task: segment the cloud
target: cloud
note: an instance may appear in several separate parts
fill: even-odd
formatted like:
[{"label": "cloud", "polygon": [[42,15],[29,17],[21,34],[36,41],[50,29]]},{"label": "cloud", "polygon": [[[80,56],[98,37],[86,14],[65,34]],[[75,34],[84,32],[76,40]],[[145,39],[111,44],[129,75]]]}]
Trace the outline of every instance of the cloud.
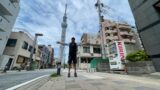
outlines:
[{"label": "cloud", "polygon": [[[51,44],[55,49],[55,56],[58,57],[59,46],[55,43],[60,40],[61,34],[61,26],[62,18],[64,14],[64,9],[66,1],[67,0],[21,0],[21,9],[15,25],[15,28],[23,28],[25,29],[33,35],[36,33],[42,33],[45,35],[44,36],[39,38],[38,40],[39,44],[44,44],[46,45]],[[77,42],[80,42],[81,35],[84,33],[90,33],[92,32],[97,33],[98,31],[98,16],[97,11],[94,6],[96,2],[96,0],[68,0],[68,8],[67,13],[68,21],[67,19],[68,24],[66,36],[66,42],[69,43],[72,36],[76,37]],[[101,0],[104,4],[109,6],[110,7],[115,10],[107,10],[107,12],[111,15],[106,14],[104,18],[116,20],[115,18],[118,16],[124,16],[125,21],[132,25],[134,25],[134,21],[128,2],[128,0]],[[68,53],[68,48],[66,48],[66,58]]]}]

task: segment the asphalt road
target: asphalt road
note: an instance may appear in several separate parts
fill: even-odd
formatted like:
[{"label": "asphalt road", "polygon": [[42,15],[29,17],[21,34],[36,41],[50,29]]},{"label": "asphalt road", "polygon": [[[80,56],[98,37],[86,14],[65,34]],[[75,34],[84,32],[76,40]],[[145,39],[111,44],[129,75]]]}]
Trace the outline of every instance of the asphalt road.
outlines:
[{"label": "asphalt road", "polygon": [[0,90],[5,90],[6,89],[14,86],[25,82],[31,80],[40,76],[47,75],[52,73],[55,72],[55,68],[54,70],[52,69],[47,69],[45,70],[32,71],[28,71],[16,72],[17,71],[13,72],[9,72],[5,74],[1,74],[0,72]]}]

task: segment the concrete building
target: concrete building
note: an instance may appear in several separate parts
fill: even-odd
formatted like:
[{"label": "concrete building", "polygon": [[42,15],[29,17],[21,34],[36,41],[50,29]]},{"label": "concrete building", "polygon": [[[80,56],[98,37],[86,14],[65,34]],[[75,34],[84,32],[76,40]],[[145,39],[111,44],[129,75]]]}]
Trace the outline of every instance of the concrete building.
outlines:
[{"label": "concrete building", "polygon": [[50,68],[53,67],[54,63],[54,47],[53,49],[51,45],[48,45],[49,52],[50,52],[48,65]]},{"label": "concrete building", "polygon": [[[135,51],[140,50],[142,46],[140,44],[136,44],[136,43],[140,43],[140,42],[136,40],[139,40],[134,38],[140,38],[136,36],[133,35],[136,33],[130,25],[121,23],[117,23],[112,21],[106,20],[105,19],[103,23],[102,21],[102,27],[103,37],[106,47],[107,54],[108,58],[110,55],[110,51],[111,51],[109,46],[112,44],[113,44],[114,41],[124,41],[126,50],[127,50],[126,53],[128,54]],[[97,36],[100,38],[100,35]]]},{"label": "concrete building", "polygon": [[43,45],[38,45],[38,47],[42,52],[41,62],[40,67],[41,69],[48,68],[48,67],[50,60],[50,52],[47,46]]},{"label": "concrete building", "polygon": [[[5,48],[7,42],[10,35],[16,19],[18,15],[20,8],[20,4],[19,6],[20,0],[0,0],[0,57],[2,57],[3,52]],[[1,58],[0,60],[0,64],[2,62]]]},{"label": "concrete building", "polygon": [[[31,50],[33,46],[32,47],[33,43],[33,39],[35,38],[26,33],[21,31],[18,32],[12,32],[9,38],[7,43],[3,54],[4,54],[2,58],[1,59],[2,61],[1,66],[2,70],[6,64],[9,64],[9,69],[13,68],[14,67],[20,67],[23,63],[26,66],[30,56]],[[35,53],[38,53],[35,55],[34,53],[33,57],[33,61],[38,62],[40,62],[41,58],[40,59],[41,53],[41,52],[42,51],[38,50],[38,46],[36,44]],[[35,63],[35,67],[39,68],[38,67],[38,63]]]},{"label": "concrete building", "polygon": [[144,46],[144,48],[149,56],[152,61],[153,59],[153,63],[155,66],[156,71],[160,71],[160,42],[159,38],[160,40],[160,34],[159,36],[160,30],[160,0],[129,0],[130,5],[134,16],[135,18],[136,23],[139,35],[140,35],[142,42]]},{"label": "concrete building", "polygon": [[78,52],[77,57],[78,59],[77,64],[78,62],[78,67],[81,69],[86,69],[88,68],[90,63],[93,58],[100,58],[101,56],[100,43],[97,37],[97,35],[93,35],[84,33],[81,38],[81,44],[83,45],[79,46],[78,47]]}]

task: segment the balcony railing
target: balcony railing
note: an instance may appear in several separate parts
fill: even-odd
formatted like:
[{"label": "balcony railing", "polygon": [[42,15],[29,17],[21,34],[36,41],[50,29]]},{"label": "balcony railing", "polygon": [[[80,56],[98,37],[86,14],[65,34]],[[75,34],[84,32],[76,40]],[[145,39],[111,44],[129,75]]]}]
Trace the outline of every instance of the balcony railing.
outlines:
[{"label": "balcony railing", "polygon": [[129,39],[123,39],[123,41],[127,43],[131,43],[131,40]]},{"label": "balcony railing", "polygon": [[120,32],[121,35],[126,35],[133,36],[133,33],[128,32],[130,33],[126,32]]},{"label": "balcony railing", "polygon": [[131,28],[128,26],[124,26],[120,25],[118,26],[120,30],[129,30],[130,32]]},{"label": "balcony railing", "polygon": [[5,31],[7,27],[8,23],[7,19],[6,21],[1,15],[0,17],[0,31]]},{"label": "balcony railing", "polygon": [[[14,0],[0,0],[0,11],[2,14],[4,14],[4,15],[14,15],[14,14],[16,10],[15,9],[19,9],[19,5],[18,5],[18,2],[17,5],[14,5],[15,3],[13,3]],[[16,0],[15,0],[16,1]],[[11,2],[12,1],[12,2]]]},{"label": "balcony railing", "polygon": [[106,33],[117,33],[117,31],[115,30],[106,30]]}]

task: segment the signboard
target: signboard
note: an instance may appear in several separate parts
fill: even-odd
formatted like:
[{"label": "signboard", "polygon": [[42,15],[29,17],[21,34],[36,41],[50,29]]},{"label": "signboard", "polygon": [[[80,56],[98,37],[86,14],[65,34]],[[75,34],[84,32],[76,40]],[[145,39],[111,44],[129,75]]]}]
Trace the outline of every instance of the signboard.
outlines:
[{"label": "signboard", "polygon": [[123,42],[119,41],[117,42],[119,51],[121,61],[122,60],[126,59],[125,58],[125,54],[123,46]]}]

